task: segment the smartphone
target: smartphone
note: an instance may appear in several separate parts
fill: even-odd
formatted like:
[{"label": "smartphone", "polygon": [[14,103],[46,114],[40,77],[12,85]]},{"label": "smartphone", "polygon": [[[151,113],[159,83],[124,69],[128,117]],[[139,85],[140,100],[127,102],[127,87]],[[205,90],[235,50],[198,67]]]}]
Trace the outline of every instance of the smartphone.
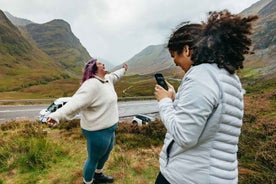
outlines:
[{"label": "smartphone", "polygon": [[167,86],[164,78],[162,74],[161,73],[157,73],[155,74],[155,78],[156,80],[158,85],[162,86],[164,89],[168,90],[168,86]]}]

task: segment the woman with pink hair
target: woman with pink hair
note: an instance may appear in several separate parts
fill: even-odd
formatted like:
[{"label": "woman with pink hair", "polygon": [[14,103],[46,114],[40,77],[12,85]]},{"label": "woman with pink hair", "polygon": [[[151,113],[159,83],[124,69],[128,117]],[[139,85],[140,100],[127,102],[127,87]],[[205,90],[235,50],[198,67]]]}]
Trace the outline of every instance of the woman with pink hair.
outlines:
[{"label": "woman with pink hair", "polygon": [[70,120],[78,113],[80,113],[81,117],[80,123],[82,131],[87,141],[87,147],[88,157],[84,165],[83,172],[83,181],[85,184],[100,183],[113,183],[114,181],[113,177],[105,175],[102,172],[104,165],[108,158],[114,144],[115,131],[117,127],[119,119],[117,101],[117,95],[114,88],[114,84],[122,77],[127,70],[128,66],[125,63],[122,68],[109,74],[108,75],[104,65],[96,59],[93,59],[86,63],[83,74],[81,86],[72,97],[72,98],[66,105],[49,115],[47,122],[50,126],[55,126],[61,121]]}]

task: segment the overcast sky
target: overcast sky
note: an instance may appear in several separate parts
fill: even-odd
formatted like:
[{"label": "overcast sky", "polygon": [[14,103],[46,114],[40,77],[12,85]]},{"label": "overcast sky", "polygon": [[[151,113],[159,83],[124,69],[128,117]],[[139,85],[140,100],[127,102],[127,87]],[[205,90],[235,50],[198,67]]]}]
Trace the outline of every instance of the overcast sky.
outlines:
[{"label": "overcast sky", "polygon": [[166,43],[173,29],[180,23],[184,21],[189,21],[197,23],[206,20],[206,16],[208,11],[228,9],[233,13],[238,13],[260,0],[0,0],[0,10],[7,11],[14,16],[27,19],[37,23],[43,23],[48,22],[54,19],[62,19],[69,23],[73,32],[90,54],[92,57],[105,59],[112,63],[117,64],[123,63],[148,46]]}]

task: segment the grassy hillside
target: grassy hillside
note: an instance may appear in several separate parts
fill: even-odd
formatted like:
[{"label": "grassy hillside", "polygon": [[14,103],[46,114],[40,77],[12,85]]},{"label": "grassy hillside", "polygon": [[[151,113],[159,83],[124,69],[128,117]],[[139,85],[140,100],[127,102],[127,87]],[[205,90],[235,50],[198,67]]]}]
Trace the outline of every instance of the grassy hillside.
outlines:
[{"label": "grassy hillside", "polygon": [[[1,99],[36,98],[43,98],[59,96],[70,95],[77,89],[83,65],[90,57],[86,50],[72,32],[69,24],[62,20],[56,20],[43,24],[37,24],[25,21],[27,25],[17,27],[16,28],[0,9],[0,72],[0,87]],[[15,22],[20,22],[22,19],[14,17],[10,14],[10,18]],[[43,89],[48,89],[43,92],[42,93]]]},{"label": "grassy hillside", "polygon": [[[56,98],[64,96],[72,96],[79,87],[80,83],[80,79],[74,78],[66,78],[66,76],[63,78],[57,78],[50,81],[41,82],[34,85],[27,86],[23,88],[16,91],[8,92],[0,92],[1,99],[35,99]],[[115,89],[119,97],[127,97],[148,96],[153,96],[154,91],[154,87],[156,83],[155,79],[153,75],[126,75],[117,83],[115,85]],[[177,88],[180,82],[176,80],[166,77],[171,75],[166,75],[164,75],[169,82]]]},{"label": "grassy hillside", "polygon": [[[51,183],[68,184],[76,184],[81,183],[82,177],[82,167],[86,157],[85,140],[81,133],[78,120],[69,122],[66,122],[53,129],[48,128],[45,124],[30,121],[12,122],[0,125],[0,184],[25,183],[36,183],[47,184]],[[275,112],[276,106],[276,85],[275,80],[244,80],[245,87],[247,91],[245,98],[245,109],[244,122],[240,139],[238,156],[239,162],[239,184],[258,184],[262,183],[269,184],[274,184],[276,181],[276,177],[275,173],[276,169],[276,116]],[[121,122],[116,133],[116,143],[114,148],[105,168],[105,173],[115,176],[115,184],[153,184],[159,169],[158,157],[162,146],[165,133],[165,128],[159,120],[147,126],[139,127],[126,123]]]},{"label": "grassy hillside", "polygon": [[41,83],[46,83],[53,80],[59,79],[63,79],[69,76],[62,71],[57,69],[58,65],[48,56],[40,50],[34,45],[29,42],[19,30],[19,29],[12,24],[6,17],[0,9],[0,70],[0,92],[7,91],[16,91],[31,86]]},{"label": "grassy hillside", "polygon": [[[153,75],[127,75],[129,76],[125,76],[115,85],[115,89],[119,97],[127,97],[146,96],[153,96],[154,94],[154,87],[156,83],[155,79]],[[180,82],[169,78],[167,78],[168,81],[177,88],[178,87]],[[165,77],[167,76],[165,75],[164,75]]]},{"label": "grassy hillside", "polygon": [[[64,78],[54,78],[47,81],[42,81],[34,85],[26,86],[23,88],[16,91],[8,92],[0,92],[1,99],[23,99],[56,98],[64,96],[72,96],[79,87],[80,83],[80,79],[74,78],[68,78],[67,79],[65,75]],[[115,84],[115,89],[119,97],[126,97],[149,96],[153,96],[154,91],[154,87],[156,83],[155,79],[153,75],[125,75],[119,82]],[[276,88],[274,81],[276,81],[276,74],[274,73],[264,76],[257,72],[255,67],[247,67],[239,72],[242,82],[248,92],[251,90],[255,89],[256,91],[260,90],[264,90],[268,88]],[[166,79],[177,89],[180,83],[180,79],[183,77],[184,73],[180,70],[177,67],[172,74],[171,70],[162,72]],[[264,81],[263,85],[267,84],[266,87],[262,89],[262,87],[256,87],[256,83],[261,84],[263,83],[260,81]]]}]

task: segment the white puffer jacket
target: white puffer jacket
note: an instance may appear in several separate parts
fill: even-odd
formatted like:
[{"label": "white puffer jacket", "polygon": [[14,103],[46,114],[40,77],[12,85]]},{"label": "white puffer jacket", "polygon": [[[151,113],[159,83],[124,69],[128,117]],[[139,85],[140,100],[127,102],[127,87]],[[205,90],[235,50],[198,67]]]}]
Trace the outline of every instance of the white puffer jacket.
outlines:
[{"label": "white puffer jacket", "polygon": [[172,184],[234,184],[238,183],[238,165],[237,160],[238,142],[242,124],[243,112],[243,94],[241,84],[238,77],[230,74],[224,69],[218,68],[216,64],[202,64],[193,67],[188,71],[184,77],[173,102],[168,98],[162,99],[159,103],[159,109],[161,118],[167,130],[163,148],[160,154],[160,169],[165,178]]}]

